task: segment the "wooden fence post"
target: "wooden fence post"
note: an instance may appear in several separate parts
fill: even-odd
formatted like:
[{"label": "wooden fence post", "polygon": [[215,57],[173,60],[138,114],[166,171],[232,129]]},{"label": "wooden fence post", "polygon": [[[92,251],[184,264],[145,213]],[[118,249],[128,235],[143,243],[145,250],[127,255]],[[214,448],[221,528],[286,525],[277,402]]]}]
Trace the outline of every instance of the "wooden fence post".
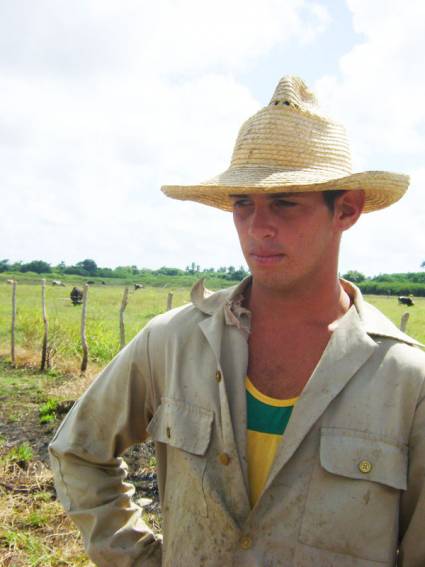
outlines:
[{"label": "wooden fence post", "polygon": [[48,323],[46,307],[46,279],[42,279],[42,312],[44,327],[44,334],[42,348],[42,355],[40,368],[41,372],[50,367],[50,363],[48,353]]},{"label": "wooden fence post", "polygon": [[405,332],[410,314],[407,312],[406,312],[402,315],[400,325],[400,330],[403,332]]},{"label": "wooden fence post", "polygon": [[12,366],[16,366],[15,342],[15,338],[16,316],[16,287],[17,283],[16,280],[13,280],[12,285],[12,311],[11,334],[11,362]]},{"label": "wooden fence post", "polygon": [[169,292],[167,298],[167,311],[172,309],[173,297],[173,293],[171,292]]},{"label": "wooden fence post", "polygon": [[87,310],[88,288],[88,284],[86,283],[83,290],[82,312],[81,325],[81,337],[83,353],[83,357],[81,365],[81,373],[84,373],[86,371],[88,364],[88,348],[86,336],[86,322]]},{"label": "wooden fence post", "polygon": [[124,312],[128,303],[128,298],[129,288],[125,287],[124,291],[121,305],[120,310],[120,345],[121,349],[124,348],[125,344],[125,333],[124,316]]}]

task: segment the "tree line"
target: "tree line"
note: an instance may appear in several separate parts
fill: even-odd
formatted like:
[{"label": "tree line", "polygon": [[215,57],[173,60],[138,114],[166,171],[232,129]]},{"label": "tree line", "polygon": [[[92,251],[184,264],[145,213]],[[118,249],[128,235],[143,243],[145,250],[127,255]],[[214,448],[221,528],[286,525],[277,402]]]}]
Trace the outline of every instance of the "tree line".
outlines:
[{"label": "tree line", "polygon": [[[352,270],[342,275],[342,277],[356,284],[364,294],[385,295],[407,295],[411,294],[417,296],[425,296],[425,271],[419,272],[398,273],[388,274],[382,274],[372,277],[368,277],[356,270]],[[425,267],[424,261],[420,267]]]},{"label": "tree line", "polygon": [[20,262],[10,263],[8,259],[0,260],[0,273],[8,272],[15,273],[55,274],[59,277],[62,275],[76,275],[88,278],[96,277],[105,278],[134,279],[134,277],[152,276],[195,276],[204,277],[213,276],[227,280],[236,281],[241,280],[249,274],[242,265],[238,268],[231,265],[217,268],[212,267],[201,269],[200,265],[193,262],[183,270],[178,268],[164,266],[156,270],[145,268],[140,268],[135,265],[127,266],[119,266],[115,268],[103,267],[99,267],[93,259],[85,259],[73,265],[66,265],[63,261],[56,265],[52,265],[44,260],[35,260],[26,263]]},{"label": "tree line", "polygon": [[[86,259],[69,266],[64,261],[54,266],[43,260],[35,260],[27,263],[19,262],[11,263],[7,260],[0,260],[0,272],[42,275],[50,279],[72,276],[82,277],[86,279],[97,278],[103,279],[110,278],[118,279],[127,282],[143,281],[147,285],[163,285],[167,282],[185,286],[193,284],[196,279],[204,277],[214,286],[219,287],[227,286],[226,282],[236,282],[241,280],[250,273],[243,267],[226,266],[203,268],[198,264],[193,262],[184,269],[164,266],[158,269],[140,268],[135,265],[127,266],[119,266],[115,268],[99,267],[93,259]],[[343,274],[342,277],[358,285],[364,294],[393,295],[408,295],[425,296],[425,271],[404,273],[382,274],[370,277],[356,270],[350,270]],[[425,267],[425,260],[420,267]]]}]

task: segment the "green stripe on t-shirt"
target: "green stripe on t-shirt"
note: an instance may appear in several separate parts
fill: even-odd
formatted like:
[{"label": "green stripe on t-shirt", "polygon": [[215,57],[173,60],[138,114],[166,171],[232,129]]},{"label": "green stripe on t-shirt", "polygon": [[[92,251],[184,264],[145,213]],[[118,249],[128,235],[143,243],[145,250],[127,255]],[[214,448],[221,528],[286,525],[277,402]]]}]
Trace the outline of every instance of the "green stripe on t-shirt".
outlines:
[{"label": "green stripe on t-shirt", "polygon": [[280,407],[266,404],[254,397],[254,396],[250,391],[246,390],[247,398],[247,428],[254,431],[271,434],[279,435],[283,434],[289,421],[293,409],[293,405]]}]

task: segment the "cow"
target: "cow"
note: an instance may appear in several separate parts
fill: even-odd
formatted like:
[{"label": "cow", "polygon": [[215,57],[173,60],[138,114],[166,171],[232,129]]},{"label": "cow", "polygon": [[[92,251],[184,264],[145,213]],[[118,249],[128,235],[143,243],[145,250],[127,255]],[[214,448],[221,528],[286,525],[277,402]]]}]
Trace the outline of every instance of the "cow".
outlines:
[{"label": "cow", "polygon": [[60,286],[65,287],[65,283],[64,283],[60,280],[52,280],[52,282],[51,282],[53,286]]},{"label": "cow", "polygon": [[13,285],[15,282],[15,280],[11,279],[7,279],[6,282],[8,284]]},{"label": "cow", "polygon": [[92,285],[96,283],[96,282],[92,280],[89,280],[85,282],[89,285]]},{"label": "cow", "polygon": [[400,305],[413,306],[414,304],[413,297],[411,296],[399,296],[398,298],[398,302]]},{"label": "cow", "polygon": [[143,289],[144,287],[144,285],[140,283],[135,283],[134,286],[134,290]]},{"label": "cow", "polygon": [[78,305],[82,304],[83,295],[83,291],[77,287],[73,287],[73,288],[70,293],[70,298],[73,304],[74,305]]}]

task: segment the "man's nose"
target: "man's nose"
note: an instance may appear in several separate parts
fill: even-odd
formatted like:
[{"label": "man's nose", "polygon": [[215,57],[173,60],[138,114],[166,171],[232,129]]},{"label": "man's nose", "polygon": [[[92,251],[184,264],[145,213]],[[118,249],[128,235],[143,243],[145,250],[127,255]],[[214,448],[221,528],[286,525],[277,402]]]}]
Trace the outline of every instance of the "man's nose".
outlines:
[{"label": "man's nose", "polygon": [[271,238],[276,235],[276,229],[275,224],[273,221],[273,216],[267,207],[256,207],[254,211],[251,216],[249,227],[249,235],[253,238],[260,239]]}]

